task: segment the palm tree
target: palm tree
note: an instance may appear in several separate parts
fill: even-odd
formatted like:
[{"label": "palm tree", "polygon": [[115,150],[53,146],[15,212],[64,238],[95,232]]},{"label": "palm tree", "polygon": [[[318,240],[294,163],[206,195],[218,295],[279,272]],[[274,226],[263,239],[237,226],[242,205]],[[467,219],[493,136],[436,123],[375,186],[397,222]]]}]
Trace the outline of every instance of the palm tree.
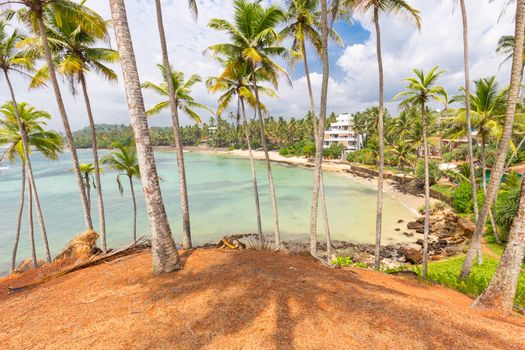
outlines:
[{"label": "palm tree", "polygon": [[276,31],[276,25],[284,19],[284,12],[274,5],[265,8],[258,2],[251,2],[247,0],[235,0],[234,5],[235,11],[233,23],[217,18],[212,19],[208,25],[210,28],[226,32],[230,38],[230,42],[211,46],[209,50],[216,54],[232,57],[236,57],[240,61],[244,61],[250,65],[253,92],[255,96],[256,106],[259,122],[259,129],[262,145],[265,155],[274,216],[274,227],[275,243],[278,249],[281,245],[278,212],[274,183],[268,151],[268,144],[266,138],[257,78],[258,74],[263,74],[266,80],[277,86],[278,75],[282,74],[288,77],[284,69],[273,61],[270,56],[282,56],[286,55],[286,49],[277,45],[281,38]]},{"label": "palm tree", "polygon": [[87,195],[88,199],[88,204],[91,211],[91,186],[93,186],[97,190],[97,186],[93,175],[97,170],[98,168],[98,171],[102,171],[102,167],[101,169],[100,166],[95,167],[93,163],[81,163],[80,166],[80,170],[83,177],[83,180]]},{"label": "palm tree", "polygon": [[[470,96],[471,106],[471,113],[472,127],[477,130],[477,134],[479,137],[478,143],[480,147],[482,170],[482,187],[485,194],[486,192],[486,175],[487,171],[486,158],[486,144],[489,139],[497,140],[500,136],[502,132],[504,120],[507,89],[500,90],[494,76],[491,77],[480,79],[474,82],[476,88],[475,93]],[[459,127],[459,132],[453,129],[454,136],[463,136],[466,114],[465,108],[461,108],[456,111],[456,117],[453,122]],[[466,89],[461,88],[462,94],[456,96],[452,98],[452,102],[457,101],[464,102],[466,99]],[[498,240],[495,222],[492,211],[490,211],[489,215],[496,239]],[[523,125],[524,114],[517,112],[515,124]],[[481,245],[481,241],[475,243],[478,245],[478,263],[482,264]],[[512,140],[510,142],[513,149],[516,149]],[[472,169],[470,182],[472,182]]]},{"label": "palm tree", "polygon": [[[47,35],[51,43],[51,48],[58,72],[66,79],[72,94],[77,95],[76,85],[80,83],[86,108],[91,134],[91,139],[93,156],[95,187],[97,194],[98,213],[100,225],[100,231],[103,250],[107,251],[105,216],[102,186],[100,178],[99,159],[97,145],[95,124],[85,76],[92,71],[97,73],[109,81],[115,81],[117,77],[114,71],[105,64],[118,62],[118,53],[114,50],[102,47],[94,47],[98,40],[108,40],[108,32],[109,22],[105,22],[98,14],[92,12],[92,17],[98,17],[97,21],[101,23],[100,30],[95,33],[88,32],[79,27],[77,19],[59,17],[49,8],[45,8],[44,14],[47,27]],[[37,71],[31,83],[31,87],[40,87],[50,78],[47,64]],[[40,38],[36,37],[23,40],[20,44],[38,51],[42,50]],[[91,201],[87,193],[89,206],[91,209]]]},{"label": "palm tree", "polygon": [[[471,175],[470,180],[472,188],[472,195],[473,209],[476,222],[479,216],[477,196],[477,191],[475,171],[473,144],[471,129],[471,117],[470,84],[469,54],[468,35],[468,20],[465,0],[459,0],[460,4],[462,18],[463,38],[464,69],[465,87],[465,108],[467,139],[469,160],[470,172]],[[481,250],[481,245],[479,245],[478,257],[478,261],[481,262],[482,253]],[[485,184],[485,177],[483,180],[483,184]]]},{"label": "palm tree", "polygon": [[45,13],[48,9],[58,17],[65,21],[73,21],[77,23],[79,29],[89,33],[98,35],[105,30],[107,25],[104,21],[100,22],[100,17],[91,10],[80,4],[70,0],[13,0],[6,2],[12,4],[19,4],[25,7],[18,11],[20,18],[39,36],[43,50],[45,61],[48,67],[49,75],[55,96],[59,112],[63,125],[68,147],[71,153],[73,163],[73,167],[76,178],[84,213],[85,224],[88,229],[92,229],[92,222],[82,178],[80,171],[78,157],[72,133],[55,70],[55,65],[53,61],[53,56],[47,34],[47,26]]},{"label": "palm tree", "polygon": [[[319,0],[290,0],[286,14],[287,20],[287,26],[281,31],[280,35],[284,38],[290,38],[293,40],[291,50],[298,54],[290,56],[293,58],[290,61],[292,68],[298,59],[302,58],[307,83],[310,105],[310,110],[313,120],[313,126],[314,138],[316,141],[319,135],[318,128],[313,91],[311,83],[306,47],[307,40],[312,44],[318,56],[322,56],[322,36],[319,32],[321,26],[318,9]],[[331,256],[331,243],[327,210],[325,198],[323,178],[321,169],[320,195],[325,231],[327,242],[328,256]],[[329,34],[340,46],[343,46],[342,40],[334,30],[330,27]]]},{"label": "palm tree", "polygon": [[132,199],[133,215],[133,236],[134,242],[136,242],[137,236],[137,207],[133,182],[133,178],[140,178],[140,171],[136,151],[134,147],[125,147],[118,143],[114,143],[113,145],[116,150],[111,153],[102,159],[102,163],[106,165],[110,168],[118,172],[116,179],[121,196],[123,195],[123,187],[120,178],[121,176],[125,176],[128,178],[129,182]]},{"label": "palm tree", "polygon": [[0,22],[0,68],[3,72],[7,83],[11,98],[12,104],[15,108],[12,108],[18,127],[18,131],[20,134],[25,162],[23,167],[27,166],[28,174],[28,181],[32,184],[29,188],[36,193],[33,194],[41,234],[43,239],[47,262],[51,262],[51,257],[43,215],[36,184],[34,178],[29,154],[30,152],[28,138],[25,130],[23,126],[13,87],[10,80],[9,73],[13,71],[23,75],[28,75],[27,71],[32,69],[33,57],[27,52],[21,51],[16,47],[23,38],[16,29],[9,35],[6,30],[6,23],[3,21]]},{"label": "palm tree", "polygon": [[436,85],[438,78],[445,72],[436,66],[426,74],[422,70],[414,69],[415,77],[405,79],[408,83],[406,90],[396,95],[393,100],[403,99],[401,104],[407,106],[411,105],[420,106],[420,110],[422,123],[423,145],[424,150],[425,184],[425,210],[424,233],[423,258],[423,268],[422,275],[425,279],[427,274],[429,225],[430,213],[430,199],[429,168],[428,142],[427,137],[427,104],[432,100],[440,101],[444,91],[444,87]]},{"label": "palm tree", "polygon": [[414,154],[415,150],[411,143],[406,141],[407,140],[400,139],[391,147],[390,152],[393,156],[397,162],[398,166],[405,176],[404,169],[406,165],[412,164],[414,160]]},{"label": "palm tree", "polygon": [[376,44],[379,84],[379,105],[378,126],[379,168],[377,198],[376,231],[375,258],[375,268],[380,269],[380,250],[382,227],[383,190],[384,174],[384,92],[384,78],[381,43],[381,37],[379,17],[381,12],[391,15],[404,15],[414,20],[415,23],[419,30],[421,24],[421,20],[419,15],[419,11],[412,7],[404,0],[334,0],[333,9],[332,13],[336,13],[340,5],[350,11],[352,9],[357,12],[366,13],[372,11],[373,15],[372,20],[374,24],[376,35]]},{"label": "palm tree", "polygon": [[[201,119],[199,115],[194,109],[195,108],[205,109],[213,114],[214,112],[206,105],[196,102],[191,95],[191,90],[194,85],[202,81],[201,77],[195,73],[186,81],[185,81],[183,72],[174,71],[172,67],[170,69],[172,78],[171,80],[175,90],[175,101],[178,109],[184,112],[195,122],[201,124]],[[141,86],[143,88],[154,92],[160,96],[169,99],[160,102],[145,112],[149,116],[156,115],[168,108],[170,104],[169,97],[168,79],[163,65],[158,64],[157,66],[161,72],[163,79],[163,83],[157,84],[146,80]]]},{"label": "palm tree", "polygon": [[[206,84],[210,92],[216,92],[220,91],[224,93],[218,99],[219,103],[216,114],[219,116],[226,110],[235,96],[237,96],[237,119],[239,120],[242,113],[243,126],[246,144],[248,149],[252,176],[256,214],[258,236],[261,241],[263,240],[260,205],[256,170],[252,150],[250,132],[247,120],[245,106],[245,101],[255,109],[256,103],[255,97],[250,88],[250,71],[246,64],[236,65],[230,62],[236,58],[230,58],[230,60],[217,59],[223,64],[225,71],[218,77],[211,77],[207,79]],[[271,96],[276,96],[275,90],[258,86],[259,92]]]},{"label": "palm tree", "polygon": [[[462,267],[460,279],[466,279],[470,274],[476,253],[475,242],[480,241],[487,217],[499,188],[501,178],[504,170],[507,154],[512,136],[516,110],[516,106],[522,78],[524,37],[525,25],[525,0],[517,0],[515,34],[515,40],[510,83],[507,99],[507,103],[503,129],[499,141],[498,148],[491,174],[490,180],[486,190],[485,201],[477,222],[471,243]],[[497,294],[498,283],[494,287],[491,283],[487,290],[485,298],[481,298],[479,303],[487,305],[492,302],[503,303],[503,300],[495,301],[504,294]],[[510,258],[506,257],[506,259],[501,259],[500,267],[503,266],[503,271],[497,272],[493,280],[501,277],[509,265]],[[509,247],[509,253],[515,253],[509,246],[511,244],[510,240],[506,247]]]},{"label": "palm tree", "polygon": [[152,249],[153,271],[158,274],[175,271],[181,268],[178,252],[171,233],[161,192],[156,166],[143,99],[133,46],[128,24],[124,0],[110,0],[110,6],[117,45],[121,63],[127,95],[132,127],[134,131],[139,166],[152,237]]},{"label": "palm tree", "polygon": [[[155,0],[158,27],[164,68],[163,75],[164,79],[167,84],[167,89],[172,118],[174,136],[179,178],[179,187],[183,226],[183,247],[187,249],[192,247],[189,208],[184,160],[178,113],[178,101],[177,90],[172,79],[166,77],[172,77],[172,70],[170,65],[163,21],[161,1]],[[189,7],[196,19],[198,14],[196,0],[188,0]]]},{"label": "palm tree", "polygon": [[[11,271],[13,272],[16,266],[16,259],[20,234],[22,217],[24,205],[26,174],[26,167],[28,166],[26,150],[30,153],[32,148],[40,152],[47,158],[51,160],[58,160],[58,155],[62,150],[62,137],[57,133],[53,131],[47,131],[42,127],[46,125],[46,120],[52,117],[46,112],[42,111],[30,106],[24,102],[16,105],[19,112],[15,112],[14,102],[3,104],[0,108],[0,113],[3,117],[0,120],[0,145],[7,145],[7,150],[0,158],[0,162],[5,158],[13,162],[18,156],[21,160],[21,174],[22,182],[19,209],[17,219],[16,231],[11,263]],[[23,144],[22,134],[26,135],[27,149]],[[35,189],[29,187],[32,191],[31,198],[31,202],[33,201]],[[46,244],[44,238],[47,236],[42,236],[45,250]],[[27,182],[31,184],[31,181],[27,177]],[[46,250],[45,253],[47,259],[48,251]],[[20,133],[20,124],[23,131]]]}]

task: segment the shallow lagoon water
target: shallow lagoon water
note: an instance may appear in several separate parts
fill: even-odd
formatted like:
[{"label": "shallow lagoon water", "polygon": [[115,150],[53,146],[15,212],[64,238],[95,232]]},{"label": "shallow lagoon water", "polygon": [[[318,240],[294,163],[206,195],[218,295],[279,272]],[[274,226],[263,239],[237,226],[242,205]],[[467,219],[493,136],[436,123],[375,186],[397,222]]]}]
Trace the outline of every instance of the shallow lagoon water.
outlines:
[{"label": "shallow lagoon water", "polygon": [[[256,225],[249,159],[202,153],[185,153],[193,240],[195,244],[218,241],[225,234],[252,232],[256,231]],[[43,208],[52,254],[58,253],[72,236],[84,229],[82,211],[69,156],[65,152],[57,163],[46,160],[36,152],[33,156],[33,166]],[[361,243],[373,243],[375,230],[375,190],[342,173],[325,173],[325,180],[327,202],[333,238]],[[313,170],[274,164],[273,168],[277,194],[281,228],[283,239],[307,239],[309,230],[309,219]],[[7,272],[11,256],[20,192],[20,164],[1,163],[0,176],[0,274]],[[124,180],[124,196],[120,195],[116,181],[116,173],[105,169],[102,179],[105,201],[108,242],[109,246],[114,247],[127,243],[131,238],[132,213],[129,188]],[[176,242],[181,242],[181,226],[178,196],[178,181],[175,154],[171,151],[156,151],[156,157],[165,202]],[[386,195],[384,205],[384,243],[410,241],[396,230],[398,219],[411,220],[415,215],[397,200]],[[256,162],[260,189],[263,230],[271,234],[273,226],[272,210],[264,162]],[[138,203],[138,235],[148,235],[149,230],[146,213],[139,180],[135,180]],[[23,225],[22,230],[18,261],[30,255],[27,226]],[[90,162],[92,150],[79,150],[80,162]],[[35,226],[39,257],[43,257],[38,227]],[[93,213],[95,230],[98,226],[96,207]],[[96,206],[96,196],[92,192],[92,202]],[[27,220],[27,212],[24,212],[24,225]],[[101,156],[109,151],[101,150]]]}]

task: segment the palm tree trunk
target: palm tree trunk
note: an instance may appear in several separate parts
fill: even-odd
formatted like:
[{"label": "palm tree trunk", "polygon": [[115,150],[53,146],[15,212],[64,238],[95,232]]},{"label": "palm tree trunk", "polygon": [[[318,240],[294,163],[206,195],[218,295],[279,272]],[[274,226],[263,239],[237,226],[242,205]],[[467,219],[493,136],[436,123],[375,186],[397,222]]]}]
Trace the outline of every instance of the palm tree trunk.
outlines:
[{"label": "palm tree trunk", "polygon": [[[304,39],[302,45],[302,51],[305,73],[306,77],[310,103],[310,110],[312,118],[313,129],[314,135],[314,139],[317,145],[317,140],[321,133],[319,133],[318,128],[317,119],[315,111],[315,105],[312,86],[309,71],[306,49]],[[331,237],[328,214],[325,196],[323,176],[322,173],[322,168],[321,171],[320,188],[319,193],[322,210],[324,230],[325,231],[327,248],[327,255],[328,259],[331,259],[332,251],[332,244]],[[323,140],[324,138],[324,132],[323,134]]]},{"label": "palm tree trunk", "polygon": [[[310,254],[317,258],[317,221],[319,198],[323,186],[322,177],[323,143],[326,119],[329,70],[328,51],[328,27],[327,0],[321,0],[321,29],[322,49],[321,56],[323,68],[323,74],[321,90],[320,111],[318,124],[317,137],[315,138],[316,150],[311,207],[310,222]],[[315,113],[312,114],[314,127],[317,123],[315,119]],[[329,246],[331,242],[327,242],[327,250]]]},{"label": "palm tree trunk", "polygon": [[25,194],[26,172],[26,166],[24,161],[22,161],[21,178],[22,176],[21,190],[19,210],[18,212],[17,221],[15,240],[12,254],[11,265],[11,273],[15,272],[16,267],[16,263],[17,251],[20,237],[21,227],[21,223],[23,214]]},{"label": "palm tree trunk", "polygon": [[476,224],[475,230],[464,262],[462,268],[460,279],[466,279],[470,274],[476,253],[476,242],[480,241],[482,236],[486,220],[501,180],[503,174],[507,153],[513,130],[516,108],[516,104],[521,82],[521,76],[523,60],[523,53],[525,22],[525,0],[517,0],[515,23],[515,43],[513,57],[507,108],[506,110],[505,121],[502,134],[500,138],[496,158],[492,169],[491,176],[488,186],[484,204]]},{"label": "palm tree trunk", "polygon": [[[102,188],[101,183],[100,169],[98,152],[98,148],[96,136],[96,128],[92,111],[91,104],[84,75],[82,70],[79,75],[80,79],[87,113],[91,131],[92,150],[95,169],[95,181],[97,196],[98,215],[100,224],[100,232],[102,243],[102,248],[104,252],[107,251],[106,226],[105,221],[105,214]],[[91,206],[91,199],[90,201],[90,208]]]},{"label": "palm tree trunk", "polygon": [[83,184],[82,177],[80,170],[77,152],[67,114],[65,108],[60,89],[56,75],[54,64],[47,37],[45,25],[42,18],[42,14],[41,13],[37,15],[37,23],[40,37],[43,47],[46,61],[48,68],[49,75],[53,88],[60,115],[63,125],[67,143],[71,153],[73,164],[73,169],[76,177],[78,189],[79,187],[81,201],[83,208],[85,224],[87,229],[91,229],[93,228],[91,216],[89,209],[87,198]]},{"label": "palm tree trunk", "polygon": [[88,203],[88,207],[91,212],[91,204],[90,187],[90,180],[89,175],[87,172],[84,176],[85,186]]},{"label": "palm tree trunk", "polygon": [[279,220],[276,196],[275,188],[269,155],[268,150],[268,146],[265,133],[264,126],[264,122],[261,109],[260,100],[259,96],[257,83],[255,75],[255,67],[256,66],[252,65],[252,78],[253,88],[256,99],[256,110],[258,115],[259,123],[259,129],[260,133],[261,141],[265,155],[269,184],[271,195],[273,212],[274,216],[274,237],[276,248],[279,249],[281,248],[281,243],[279,225]]},{"label": "palm tree trunk", "polygon": [[377,194],[376,211],[376,230],[375,253],[375,263],[374,267],[378,270],[380,267],[380,260],[381,262],[380,252],[382,229],[383,190],[384,178],[384,145],[383,132],[384,96],[384,82],[383,67],[381,45],[381,39],[379,19],[379,9],[377,5],[374,8],[374,22],[376,34],[376,42],[379,83],[379,100],[378,123],[378,136],[379,158],[379,168]]},{"label": "palm tree trunk", "polygon": [[135,194],[133,180],[131,176],[128,176],[130,184],[130,189],[132,197],[133,217],[133,239],[135,243],[137,240],[137,207]]},{"label": "palm tree trunk", "polygon": [[32,184],[31,188],[34,193],[33,193],[39,226],[43,243],[47,262],[51,262],[51,257],[43,215],[37,190],[36,183],[34,179],[30,156],[30,147],[27,133],[20,117],[17,103],[12,85],[9,76],[8,71],[4,69],[4,74],[8,85],[19,130],[22,142],[25,161],[27,167],[28,181]]},{"label": "palm tree trunk", "polygon": [[187,186],[182,141],[180,130],[178,114],[178,109],[174,85],[172,79],[172,74],[168,55],[167,46],[163,23],[161,1],[155,0],[157,19],[163,62],[168,88],[173,128],[176,155],[178,167],[179,181],[179,195],[182,214],[183,230],[183,248],[188,249],[192,247],[189,208]]},{"label": "palm tree trunk", "polygon": [[430,196],[429,173],[429,165],[428,148],[427,133],[426,116],[425,103],[422,103],[421,107],[422,119],[422,129],[423,137],[424,153],[425,193],[425,209],[424,232],[423,257],[423,266],[422,277],[425,278],[427,277],[428,263],[428,241],[429,231],[430,209]]},{"label": "palm tree trunk", "polygon": [[258,188],[256,170],[251,145],[250,134],[248,125],[246,115],[244,100],[242,97],[239,98],[242,110],[242,114],[245,137],[249,153],[250,164],[251,168],[254,193],[255,207],[256,209],[257,227],[259,238],[262,242],[263,239],[260,206]]},{"label": "palm tree trunk", "polygon": [[[479,133],[481,133],[481,149],[482,171],[482,179],[483,193],[486,194],[486,174],[487,170],[486,159],[486,139],[484,131]],[[493,211],[489,209],[489,218],[493,229],[493,233],[497,243],[500,243],[499,237],[497,231],[497,227],[494,218]],[[478,246],[477,258],[477,262],[480,266],[483,263],[481,239]],[[496,197],[494,201],[496,205]]]},{"label": "palm tree trunk", "polygon": [[463,33],[464,68],[465,84],[465,105],[467,129],[468,150],[470,171],[470,179],[472,187],[473,203],[473,209],[476,221],[478,220],[479,214],[477,198],[477,191],[473,150],[473,142],[471,130],[472,127],[471,122],[471,98],[470,79],[469,56],[468,21],[465,0],[460,0],[461,13],[462,17]]},{"label": "palm tree trunk", "polygon": [[152,237],[152,249],[153,271],[158,274],[179,270],[181,266],[176,246],[171,233],[161,192],[152,145],[149,132],[135,56],[128,24],[124,0],[110,0],[110,6],[114,30],[123,73],[131,119],[131,123],[134,133],[142,185],[146,204]]},{"label": "palm tree trunk", "polygon": [[508,242],[506,246],[497,269],[491,281],[485,291],[473,302],[473,307],[484,308],[493,308],[503,313],[508,314],[512,313],[517,286],[522,264],[525,254],[525,183],[522,179],[521,188],[521,193],[517,212],[512,224],[508,239]]},{"label": "palm tree trunk", "polygon": [[30,181],[28,181],[28,227],[30,243],[32,260],[32,264],[35,269],[38,267],[36,251],[34,232],[33,213],[33,195],[32,186]]}]

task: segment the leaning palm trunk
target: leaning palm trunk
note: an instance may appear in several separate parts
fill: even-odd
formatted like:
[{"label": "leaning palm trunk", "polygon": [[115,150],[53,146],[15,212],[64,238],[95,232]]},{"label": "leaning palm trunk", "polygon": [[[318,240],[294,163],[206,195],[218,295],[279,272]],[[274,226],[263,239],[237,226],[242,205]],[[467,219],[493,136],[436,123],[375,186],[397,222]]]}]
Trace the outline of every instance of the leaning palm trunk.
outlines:
[{"label": "leaning palm trunk", "polygon": [[515,41],[509,90],[508,95],[508,102],[505,117],[505,121],[502,134],[499,143],[496,158],[493,166],[484,204],[479,216],[465,260],[463,264],[460,279],[465,279],[470,275],[477,249],[477,245],[481,240],[486,220],[501,180],[504,170],[506,157],[512,135],[516,109],[516,105],[521,82],[521,78],[523,59],[523,52],[525,24],[525,0],[517,0],[515,26]]},{"label": "leaning palm trunk", "polygon": [[167,46],[163,23],[161,1],[155,0],[157,19],[163,62],[168,88],[173,128],[176,155],[178,167],[179,181],[179,195],[182,214],[183,230],[183,248],[187,249],[192,247],[189,208],[186,176],[181,133],[179,124],[178,111],[175,89],[173,84],[171,68],[168,55]]},{"label": "leaning palm trunk", "polygon": [[32,263],[34,269],[38,267],[36,251],[34,232],[33,213],[33,195],[32,186],[30,181],[28,181],[28,226],[30,245],[31,249]]},{"label": "leaning palm trunk", "polygon": [[[310,254],[317,258],[317,221],[319,198],[323,184],[322,179],[323,142],[326,118],[329,70],[328,52],[327,54],[328,44],[328,35],[327,0],[321,0],[322,51],[321,52],[323,68],[323,74],[321,90],[320,109],[317,136],[315,139],[316,145],[316,152],[314,173],[310,219]],[[313,122],[316,123],[315,114],[313,114]],[[327,249],[330,244],[332,242],[327,242]]]},{"label": "leaning palm trunk", "polygon": [[376,34],[376,43],[379,84],[379,100],[378,123],[379,168],[377,192],[376,213],[375,262],[374,267],[379,270],[381,258],[380,252],[382,229],[383,192],[384,180],[384,141],[383,136],[384,92],[384,84],[383,67],[381,45],[381,39],[379,19],[379,9],[377,5],[374,8],[374,22]]},{"label": "leaning palm trunk", "polygon": [[249,126],[248,126],[245,109],[244,99],[241,97],[239,98],[242,110],[243,126],[244,128],[245,138],[249,153],[250,164],[251,168],[254,193],[255,206],[256,210],[257,228],[260,241],[264,240],[263,239],[261,219],[260,205],[258,189],[256,170],[251,145]]},{"label": "leaning palm trunk", "polygon": [[24,163],[27,167],[28,181],[33,185],[29,188],[35,193],[33,193],[38,221],[45,252],[47,262],[51,262],[51,257],[43,215],[37,190],[36,183],[34,179],[30,156],[30,147],[27,133],[22,123],[21,117],[20,117],[17,103],[12,85],[7,70],[4,70],[4,74],[8,85],[11,97],[19,131],[21,137],[25,161]]},{"label": "leaning palm trunk", "polygon": [[[463,33],[464,66],[465,88],[465,109],[467,129],[468,150],[470,174],[470,180],[472,188],[473,204],[473,209],[476,222],[479,216],[475,170],[473,151],[473,140],[471,130],[471,98],[470,79],[469,56],[468,31],[468,23],[467,12],[465,4],[465,0],[460,0],[461,13],[462,17]],[[478,259],[481,259],[481,249],[478,252]]]},{"label": "leaning palm trunk", "polygon": [[134,188],[133,180],[131,176],[129,176],[130,187],[130,191],[132,196],[133,218],[133,239],[135,243],[137,240],[137,207],[135,195]]},{"label": "leaning palm trunk", "polygon": [[508,241],[498,267],[489,285],[483,293],[474,301],[473,306],[481,308],[494,308],[503,313],[509,314],[512,313],[517,286],[525,251],[525,183],[522,179],[521,188],[521,193],[517,212],[510,230]]},{"label": "leaning palm trunk", "polygon": [[[105,214],[103,196],[101,182],[100,171],[96,133],[96,128],[93,116],[90,100],[84,75],[82,71],[80,73],[80,79],[85,103],[91,132],[92,150],[95,169],[95,182],[97,197],[98,214],[100,226],[100,234],[102,242],[102,248],[105,253],[107,250],[107,242],[106,233]],[[91,208],[91,200],[89,199],[90,210]]]},{"label": "leaning palm trunk", "polygon": [[142,185],[152,237],[152,249],[153,271],[158,274],[179,270],[181,266],[176,246],[171,233],[161,192],[148,126],[132,42],[127,19],[124,0],[110,0],[110,6],[117,45],[123,73],[131,119],[131,123],[134,133]]},{"label": "leaning palm trunk", "polygon": [[271,196],[273,212],[274,216],[274,237],[276,248],[280,250],[281,246],[279,223],[278,210],[274,183],[270,160],[268,150],[268,146],[264,129],[264,122],[262,114],[260,101],[256,79],[255,74],[255,66],[252,65],[252,78],[253,88],[256,100],[256,108],[258,116],[259,122],[259,129],[260,133],[261,141],[265,155],[266,162],[267,166],[267,171]]},{"label": "leaning palm trunk", "polygon": [[22,176],[21,189],[20,202],[18,214],[17,218],[17,222],[15,238],[13,250],[12,254],[11,267],[11,273],[15,272],[16,266],[16,260],[19,241],[20,237],[21,227],[21,223],[23,214],[25,194],[26,170],[26,166],[24,161],[22,161],[22,167],[21,172],[22,170],[21,178]]},{"label": "leaning palm trunk", "polygon": [[423,138],[424,154],[425,196],[425,209],[424,232],[423,255],[423,266],[422,277],[425,278],[427,277],[428,264],[428,240],[429,232],[430,210],[430,196],[429,173],[429,161],[428,148],[427,133],[426,116],[425,103],[422,103],[421,107],[422,119],[422,128]]},{"label": "leaning palm trunk", "polygon": [[[317,140],[320,136],[318,130],[318,124],[316,115],[315,110],[315,105],[309,70],[305,44],[303,39],[302,46],[302,51],[305,74],[306,77],[310,103],[310,110],[312,118],[313,129],[314,135],[314,139],[317,145]],[[328,259],[331,259],[332,253],[332,244],[330,230],[327,207],[325,198],[324,183],[321,168],[320,191],[319,192],[323,218],[324,229],[326,237],[327,251],[327,255]]]},{"label": "leaning palm trunk", "polygon": [[88,207],[91,212],[91,197],[90,192],[91,190],[89,174],[87,173],[84,175],[85,187],[88,203]]},{"label": "leaning palm trunk", "polygon": [[65,108],[60,89],[56,75],[55,68],[46,32],[46,28],[41,14],[37,17],[37,22],[39,34],[43,46],[45,59],[48,66],[49,77],[51,81],[60,115],[63,125],[67,143],[71,153],[73,164],[73,168],[76,178],[78,187],[80,192],[80,196],[83,209],[86,228],[91,229],[93,226],[87,198],[81,175],[77,152],[67,114]]}]

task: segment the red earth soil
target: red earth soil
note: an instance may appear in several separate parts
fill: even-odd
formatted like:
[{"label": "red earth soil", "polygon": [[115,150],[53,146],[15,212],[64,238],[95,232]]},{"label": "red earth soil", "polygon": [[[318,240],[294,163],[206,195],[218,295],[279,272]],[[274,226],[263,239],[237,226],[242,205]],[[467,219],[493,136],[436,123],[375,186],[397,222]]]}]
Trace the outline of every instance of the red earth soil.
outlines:
[{"label": "red earth soil", "polygon": [[108,263],[71,273],[24,292],[7,296],[7,286],[19,286],[36,277],[35,271],[17,277],[0,280],[0,349],[525,349],[525,319],[518,317],[502,317],[490,312],[470,309],[471,298],[454,291],[415,280],[359,269],[329,269],[308,257],[256,251],[227,251],[215,249],[181,252],[184,270],[160,276],[152,275],[150,253],[142,252]]}]

